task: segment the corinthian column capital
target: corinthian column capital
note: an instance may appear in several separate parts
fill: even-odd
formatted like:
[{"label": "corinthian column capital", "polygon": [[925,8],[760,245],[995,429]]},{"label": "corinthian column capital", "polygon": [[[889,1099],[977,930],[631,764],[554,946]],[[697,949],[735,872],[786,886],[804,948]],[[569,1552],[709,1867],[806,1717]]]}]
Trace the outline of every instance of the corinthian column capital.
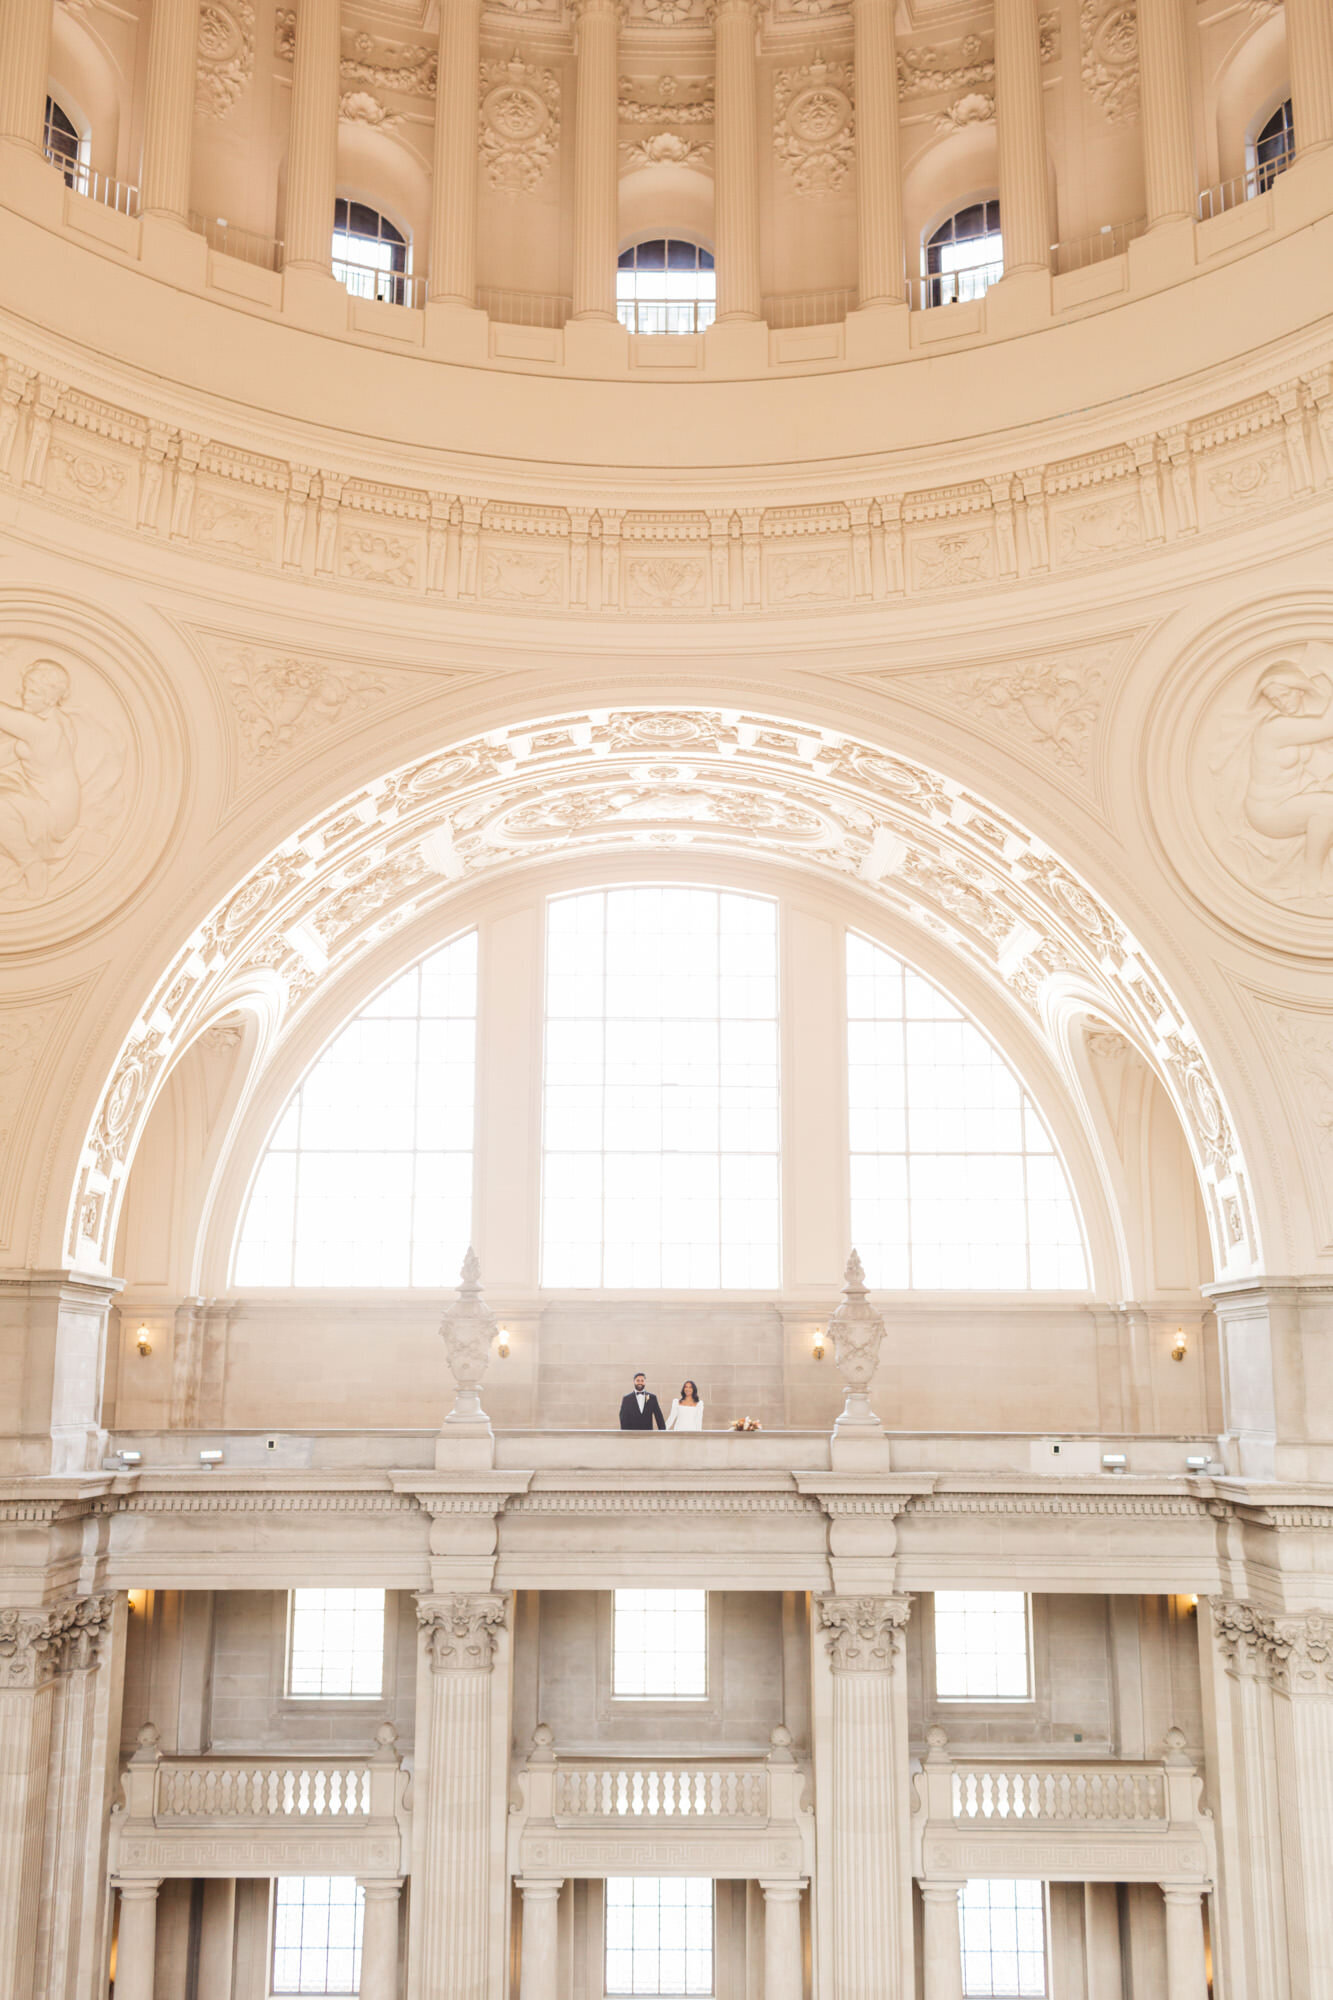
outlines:
[{"label": "corinthian column capital", "polygon": [[826,1634],[826,1645],[835,1673],[890,1673],[912,1610],[909,1595],[883,1596],[827,1596],[816,1598],[820,1629]]},{"label": "corinthian column capital", "polygon": [[496,1633],[505,1625],[506,1599],[498,1593],[459,1593],[444,1598],[418,1597],[418,1623],[424,1635],[433,1672],[489,1672],[493,1664]]},{"label": "corinthian column capital", "polygon": [[1267,1614],[1242,1601],[1216,1599],[1212,1606],[1213,1632],[1230,1672],[1265,1679],[1281,1694],[1333,1695],[1333,1616],[1319,1611],[1285,1616]]},{"label": "corinthian column capital", "polygon": [[93,1668],[99,1663],[101,1639],[112,1615],[113,1596],[109,1593],[75,1598],[56,1605],[34,1610],[10,1608],[0,1610],[0,1687],[27,1688],[38,1686],[62,1673]]}]

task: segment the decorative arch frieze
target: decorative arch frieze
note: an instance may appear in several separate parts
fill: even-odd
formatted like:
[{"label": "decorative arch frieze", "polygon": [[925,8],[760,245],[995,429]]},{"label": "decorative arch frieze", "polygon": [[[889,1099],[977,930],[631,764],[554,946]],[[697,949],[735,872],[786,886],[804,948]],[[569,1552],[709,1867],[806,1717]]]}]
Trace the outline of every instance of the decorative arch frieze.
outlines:
[{"label": "decorative arch frieze", "polygon": [[320,814],[252,869],[182,946],[146,1000],[104,1084],[86,1138],[65,1228],[71,1263],[109,1267],[124,1180],[149,1111],[172,1066],[195,1036],[262,976],[279,997],[280,1029],[293,1019],[325,975],[348,964],[463,884],[573,853],[665,852],[779,858],[867,891],[980,968],[1044,1033],[1043,998],[1053,982],[1078,981],[1103,1015],[1136,1041],[1158,1073],[1185,1127],[1207,1204],[1217,1270],[1239,1273],[1260,1261],[1246,1171],[1232,1122],[1206,1054],[1166,983],[1107,905],[1036,836],[966,787],[909,758],[840,732],[727,708],[609,708],[497,729],[414,760]]}]

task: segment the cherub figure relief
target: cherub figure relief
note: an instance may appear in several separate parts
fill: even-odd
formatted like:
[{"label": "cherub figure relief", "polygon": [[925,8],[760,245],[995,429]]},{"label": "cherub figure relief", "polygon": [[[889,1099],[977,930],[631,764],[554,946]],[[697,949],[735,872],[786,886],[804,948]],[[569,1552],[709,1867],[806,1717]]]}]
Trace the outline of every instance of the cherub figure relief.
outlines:
[{"label": "cherub figure relief", "polygon": [[67,668],[55,661],[43,658],[31,664],[23,674],[18,705],[0,702],[0,897],[11,903],[38,903],[51,892],[77,852],[94,853],[121,806],[120,787],[126,758],[125,744],[92,715],[68,705],[72,682]]},{"label": "cherub figure relief", "polygon": [[1329,866],[1333,848],[1333,647],[1310,645],[1299,662],[1288,657],[1271,664],[1257,677],[1244,712],[1232,711],[1218,732],[1222,740],[1210,766],[1221,783],[1218,801],[1222,826],[1230,819],[1235,857],[1244,856],[1244,872],[1283,902],[1333,895]]}]

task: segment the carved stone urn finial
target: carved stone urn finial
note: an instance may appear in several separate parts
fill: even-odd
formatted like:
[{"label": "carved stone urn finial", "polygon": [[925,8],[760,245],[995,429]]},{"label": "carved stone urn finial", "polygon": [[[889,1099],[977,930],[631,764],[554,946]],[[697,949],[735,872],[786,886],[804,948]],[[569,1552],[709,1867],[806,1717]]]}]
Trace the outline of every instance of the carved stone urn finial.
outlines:
[{"label": "carved stone urn finial", "polygon": [[462,1265],[456,1305],[445,1316],[440,1326],[448,1363],[458,1390],[453,1409],[445,1420],[446,1426],[490,1427],[480,1400],[480,1388],[486,1372],[496,1328],[495,1317],[482,1298],[479,1262],[473,1248],[469,1246]]},{"label": "carved stone urn finial", "polygon": [[846,1392],[845,1407],[835,1426],[839,1433],[850,1427],[881,1427],[868,1399],[868,1386],[874,1374],[885,1329],[883,1319],[870,1305],[862,1261],[854,1248],[848,1257],[844,1276],[843,1301],[829,1321],[828,1334],[833,1343],[834,1359]]}]

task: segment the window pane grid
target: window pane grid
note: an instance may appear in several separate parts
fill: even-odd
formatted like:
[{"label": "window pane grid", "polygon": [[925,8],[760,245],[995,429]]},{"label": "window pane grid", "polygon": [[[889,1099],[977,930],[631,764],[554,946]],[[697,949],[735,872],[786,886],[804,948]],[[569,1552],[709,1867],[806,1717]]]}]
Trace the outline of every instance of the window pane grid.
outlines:
[{"label": "window pane grid", "polygon": [[291,1594],[287,1693],[295,1697],[374,1698],[382,1693],[383,1673],[385,1592],[378,1589],[295,1589]]},{"label": "window pane grid", "polygon": [[635,1995],[672,1996],[672,2000],[684,2000],[684,1996],[713,1996],[714,1889],[711,1878],[606,1878],[605,1991],[608,1996]]},{"label": "window pane grid", "polygon": [[1044,1884],[1036,1880],[971,1879],[965,1883],[958,1899],[963,1971],[963,1991],[968,2000],[1046,2000]]},{"label": "window pane grid", "polygon": [[707,1599],[703,1590],[618,1590],[613,1593],[613,1658],[612,1691],[614,1698],[636,1700],[699,1700],[707,1697]]},{"label": "window pane grid", "polygon": [[936,1695],[939,1700],[1026,1701],[1031,1698],[1028,1599],[1024,1592],[945,1592],[934,1593]]},{"label": "window pane grid", "polygon": [[353,1995],[359,1990],[364,1896],[354,1877],[278,1877],[274,1889],[273,1993],[280,1994]]},{"label": "window pane grid", "polygon": [[548,903],[543,1163],[542,1283],[549,1287],[766,1288],[780,1283],[779,1104],[776,905],[769,899],[702,889],[651,887],[586,892]]},{"label": "window pane grid", "polygon": [[456,940],[396,980],[343,1029],[308,1073],[283,1114],[256,1176],[238,1243],[235,1282],[241,1286],[442,1286],[454,1283],[471,1235],[475,1066],[477,941],[475,931]]},{"label": "window pane grid", "polygon": [[872,1286],[890,1289],[1086,1289],[1087,1269],[1082,1230],[1063,1167],[1035,1106],[1010,1067],[982,1034],[939,990],[869,940],[847,936],[849,1130],[852,1239],[861,1251]]}]

